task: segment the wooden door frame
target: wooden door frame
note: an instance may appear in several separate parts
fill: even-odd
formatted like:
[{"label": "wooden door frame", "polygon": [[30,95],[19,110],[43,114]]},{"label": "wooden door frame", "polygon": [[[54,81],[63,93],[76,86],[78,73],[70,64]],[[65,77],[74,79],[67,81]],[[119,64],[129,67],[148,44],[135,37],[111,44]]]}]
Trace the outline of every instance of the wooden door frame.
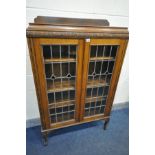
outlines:
[{"label": "wooden door frame", "polygon": [[46,91],[46,87],[45,82],[43,82],[45,78],[44,68],[43,65],[41,52],[40,43],[38,38],[28,38],[28,43],[30,56],[32,69],[33,73],[34,80],[35,86],[37,97],[39,110],[41,123],[42,129],[42,130],[46,130],[50,128],[50,123],[48,113],[48,104]]},{"label": "wooden door frame", "polygon": [[[109,117],[113,102],[117,86],[118,80],[119,78],[122,65],[125,54],[128,41],[127,39],[106,39],[102,38],[104,39],[90,39],[90,43],[89,41],[88,43],[86,39],[85,46],[83,62],[83,68],[82,85],[81,103],[80,116],[80,121],[92,119],[99,117],[104,119]],[[88,71],[90,55],[90,49],[91,45],[118,45],[120,46],[116,56],[116,59],[112,75],[110,85],[106,102],[106,104],[103,115],[100,114],[100,116],[98,115],[91,116],[87,118],[84,118],[85,100],[86,96],[86,92],[87,88],[86,89],[88,77]]]},{"label": "wooden door frame", "polygon": [[[48,98],[46,88],[47,88],[45,78],[45,70],[43,62],[43,57],[41,45],[50,45],[54,44],[65,45],[77,45],[77,53],[76,80],[76,84],[75,92],[76,96],[75,101],[76,106],[75,113],[76,113],[75,117],[75,121],[78,122],[79,120],[80,112],[79,114],[80,109],[81,89],[82,72],[83,52],[84,43],[83,39],[64,39],[44,38],[32,38],[34,39],[28,38],[28,42],[32,67],[35,85],[37,96],[39,109],[41,122],[43,131],[44,130],[47,130],[53,127],[60,126],[63,126],[64,122],[61,122],[58,125],[56,122],[55,126],[52,126],[50,122],[48,108]],[[76,122],[71,121],[70,123],[74,123]]]}]

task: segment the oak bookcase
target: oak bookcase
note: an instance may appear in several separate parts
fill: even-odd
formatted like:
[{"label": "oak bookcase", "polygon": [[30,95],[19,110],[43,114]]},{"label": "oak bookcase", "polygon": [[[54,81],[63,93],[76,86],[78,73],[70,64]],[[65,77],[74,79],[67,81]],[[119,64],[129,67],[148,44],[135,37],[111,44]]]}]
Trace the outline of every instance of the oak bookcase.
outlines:
[{"label": "oak bookcase", "polygon": [[30,23],[26,31],[27,38],[35,85],[38,102],[44,144],[47,144],[48,133],[53,130],[60,128],[98,120],[105,120],[104,127],[105,130],[110,118],[110,114],[117,85],[129,37],[128,28],[114,27],[109,26],[109,22],[105,20],[65,18],[49,17],[38,16],[34,19],[34,23]]}]

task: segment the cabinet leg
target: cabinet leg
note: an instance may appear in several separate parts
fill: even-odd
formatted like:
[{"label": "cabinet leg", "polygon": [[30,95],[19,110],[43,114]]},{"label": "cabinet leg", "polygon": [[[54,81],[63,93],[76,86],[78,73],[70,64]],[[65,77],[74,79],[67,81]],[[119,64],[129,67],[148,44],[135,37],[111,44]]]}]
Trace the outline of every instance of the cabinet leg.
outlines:
[{"label": "cabinet leg", "polygon": [[106,130],[110,120],[110,118],[109,118],[105,120],[104,124],[103,129]]},{"label": "cabinet leg", "polygon": [[48,144],[48,132],[43,132],[42,135],[42,141],[44,146],[47,146]]}]

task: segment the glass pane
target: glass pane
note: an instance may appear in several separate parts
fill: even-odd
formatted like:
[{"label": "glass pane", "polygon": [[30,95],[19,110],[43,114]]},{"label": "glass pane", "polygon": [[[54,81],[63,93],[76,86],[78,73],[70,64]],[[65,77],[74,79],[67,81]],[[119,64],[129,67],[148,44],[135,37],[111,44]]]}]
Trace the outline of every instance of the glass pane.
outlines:
[{"label": "glass pane", "polygon": [[65,121],[69,120],[69,115],[66,111],[64,114],[63,112],[63,121]]},{"label": "glass pane", "polygon": [[111,55],[114,59],[116,57],[116,53],[118,48],[118,46],[113,46],[112,49]]},{"label": "glass pane", "polygon": [[110,54],[111,46],[105,46],[104,56],[106,57],[110,57]]},{"label": "glass pane", "polygon": [[104,50],[104,46],[98,46],[97,57],[101,57],[104,56],[104,52],[103,54]]},{"label": "glass pane", "polygon": [[47,87],[47,93],[49,105],[49,114],[51,117],[51,123],[56,123],[64,121],[67,121],[71,119],[75,119],[75,107],[76,109],[75,100],[75,89],[76,69],[76,65],[77,59],[76,61],[77,53],[77,45],[42,45],[43,56],[44,60],[45,71]]},{"label": "glass pane", "polygon": [[51,58],[50,46],[45,46],[47,45],[43,46],[43,53],[44,59],[48,59]]},{"label": "glass pane", "polygon": [[56,123],[57,122],[56,119],[56,115],[51,115],[51,121],[52,123]]},{"label": "glass pane", "polygon": [[86,117],[98,114],[104,114],[104,108],[106,104],[106,100],[108,95],[109,88],[113,70],[115,63],[116,54],[119,47],[118,45],[92,45],[90,49],[90,59],[88,72],[87,91],[85,107],[85,115]]},{"label": "glass pane", "polygon": [[95,46],[91,46],[90,58],[91,57],[96,57],[96,53],[97,47]]},{"label": "glass pane", "polygon": [[60,46],[58,45],[51,45],[53,46],[49,46],[51,47],[51,50],[52,56],[50,57],[55,58],[60,58]]},{"label": "glass pane", "polygon": [[72,58],[76,58],[76,53],[77,49],[75,48],[78,48],[74,45],[71,45],[70,48],[70,57]]},{"label": "glass pane", "polygon": [[69,54],[69,53],[68,50],[69,52],[68,48],[70,48],[66,45],[62,45],[61,48],[61,57],[64,58],[68,58]]}]

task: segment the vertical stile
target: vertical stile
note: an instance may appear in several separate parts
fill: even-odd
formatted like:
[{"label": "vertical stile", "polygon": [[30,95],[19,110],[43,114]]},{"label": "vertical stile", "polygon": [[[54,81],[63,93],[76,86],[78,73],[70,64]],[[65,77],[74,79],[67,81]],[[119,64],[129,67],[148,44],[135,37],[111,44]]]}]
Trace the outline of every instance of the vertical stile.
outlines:
[{"label": "vertical stile", "polygon": [[[99,83],[101,80],[102,68],[104,60],[101,61],[101,66],[99,74]],[[97,87],[97,94],[95,104],[95,108],[96,110],[96,103],[98,100],[97,99],[99,91],[99,87]],[[104,45],[103,47],[103,52],[102,57],[104,57],[105,47]],[[94,112],[95,115],[95,110]],[[100,104],[100,106],[101,106],[101,105]]]},{"label": "vertical stile", "polygon": [[[62,82],[63,84],[62,73],[62,62],[60,62],[60,69],[61,83],[61,87],[63,87]],[[62,59],[62,47],[63,46],[59,45],[60,49],[60,59]],[[62,110],[61,116],[62,121],[64,119],[63,116],[63,108],[61,106],[61,112]],[[63,102],[63,92],[61,90],[61,99]]]},{"label": "vertical stile", "polygon": [[[68,58],[70,58],[70,44],[68,47]],[[68,62],[68,74],[70,74],[70,62]],[[68,99],[70,99],[70,90],[68,90]],[[71,113],[67,112],[68,120],[70,118],[70,114]],[[68,106],[69,109],[69,102],[67,106]],[[69,84],[69,80],[68,78],[68,82]]]},{"label": "vertical stile", "polygon": [[[94,85],[94,78],[96,74],[96,60],[95,61],[94,69],[93,73],[94,73],[93,77],[93,81],[92,81]],[[95,107],[91,107],[91,103],[93,102],[90,102],[89,115],[92,115],[90,113],[90,109],[93,109]],[[91,93],[91,99],[93,96],[93,86],[92,84]],[[97,58],[98,49],[98,45],[96,48],[96,58]]]}]

